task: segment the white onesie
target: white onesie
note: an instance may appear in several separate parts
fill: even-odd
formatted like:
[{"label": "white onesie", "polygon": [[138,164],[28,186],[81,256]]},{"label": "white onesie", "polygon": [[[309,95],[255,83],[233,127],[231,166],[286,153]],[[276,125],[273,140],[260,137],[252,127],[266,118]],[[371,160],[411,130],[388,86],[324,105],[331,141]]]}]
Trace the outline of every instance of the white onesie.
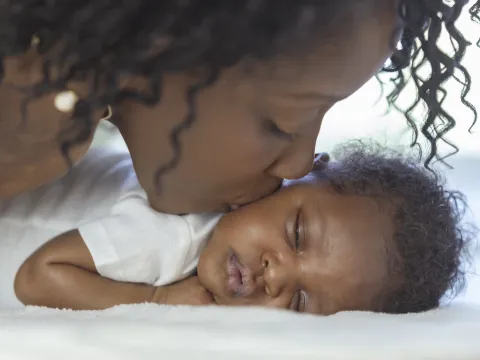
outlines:
[{"label": "white onesie", "polygon": [[15,296],[13,285],[16,273],[24,261],[40,246],[57,236],[71,230],[78,229],[91,253],[98,271],[103,276],[115,280],[150,284],[160,286],[186,278],[196,269],[199,256],[212,230],[220,218],[221,214],[196,214],[181,216],[159,213],[150,208],[146,194],[140,186],[135,175],[129,153],[94,149],[63,178],[33,191],[8,200],[0,200],[0,307],[17,307],[22,305]]}]

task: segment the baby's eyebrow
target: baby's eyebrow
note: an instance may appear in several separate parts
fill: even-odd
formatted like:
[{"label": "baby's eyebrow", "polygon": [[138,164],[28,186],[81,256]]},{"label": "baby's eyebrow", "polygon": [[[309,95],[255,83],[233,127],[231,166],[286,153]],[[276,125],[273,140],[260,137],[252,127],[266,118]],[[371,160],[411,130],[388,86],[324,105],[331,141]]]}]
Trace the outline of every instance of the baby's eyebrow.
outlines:
[{"label": "baby's eyebrow", "polygon": [[322,257],[328,254],[328,249],[330,246],[330,238],[327,231],[328,227],[328,223],[325,216],[319,207],[315,206],[314,210],[305,216],[305,248],[306,252],[311,252],[317,254],[317,256]]}]

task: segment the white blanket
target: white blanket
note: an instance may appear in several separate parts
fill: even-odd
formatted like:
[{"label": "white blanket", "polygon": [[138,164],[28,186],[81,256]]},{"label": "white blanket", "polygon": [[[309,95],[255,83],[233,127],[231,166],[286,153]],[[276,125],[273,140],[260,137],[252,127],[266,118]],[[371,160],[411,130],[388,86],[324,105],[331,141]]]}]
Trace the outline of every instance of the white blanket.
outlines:
[{"label": "white blanket", "polygon": [[47,360],[126,359],[260,359],[265,360],[298,359],[367,359],[410,360],[423,359],[468,360],[480,359],[480,306],[457,303],[448,307],[422,314],[396,316],[354,312],[343,313],[328,317],[318,317],[260,309],[171,307],[155,305],[122,306],[101,312],[80,312],[30,308],[12,311],[0,311],[0,360],[18,359]]}]

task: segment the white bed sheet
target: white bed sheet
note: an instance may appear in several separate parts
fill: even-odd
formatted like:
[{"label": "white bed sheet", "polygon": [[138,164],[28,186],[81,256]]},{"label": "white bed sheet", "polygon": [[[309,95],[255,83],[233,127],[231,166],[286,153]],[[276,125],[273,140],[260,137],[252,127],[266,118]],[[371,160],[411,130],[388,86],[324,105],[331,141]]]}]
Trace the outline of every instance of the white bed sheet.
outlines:
[{"label": "white bed sheet", "polygon": [[300,359],[366,359],[413,360],[420,359],[471,360],[480,358],[480,307],[458,303],[453,306],[422,314],[396,316],[364,313],[343,313],[325,318],[259,309],[170,307],[155,305],[122,306],[102,312],[85,312],[59,311],[37,308],[0,313],[0,359],[66,359],[70,360],[101,359],[188,359]]}]

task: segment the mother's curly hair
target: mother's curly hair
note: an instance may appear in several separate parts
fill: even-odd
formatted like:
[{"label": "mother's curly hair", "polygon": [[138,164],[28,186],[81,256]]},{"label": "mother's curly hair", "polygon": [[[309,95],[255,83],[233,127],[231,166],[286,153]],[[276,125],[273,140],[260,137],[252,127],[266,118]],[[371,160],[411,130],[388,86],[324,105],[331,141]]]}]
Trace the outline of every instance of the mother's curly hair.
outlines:
[{"label": "mother's curly hair", "polygon": [[336,149],[334,156],[339,166],[330,166],[323,174],[327,176],[335,190],[342,194],[352,194],[371,197],[381,204],[393,205],[394,213],[394,232],[392,246],[387,246],[387,261],[391,271],[385,293],[377,310],[388,313],[405,313],[426,311],[439,306],[441,300],[445,294],[454,296],[461,290],[465,282],[464,270],[468,262],[468,245],[476,233],[475,226],[463,221],[463,216],[467,206],[462,193],[445,190],[440,177],[425,169],[416,158],[393,150],[386,149],[374,143],[353,142]]},{"label": "mother's curly hair", "polygon": [[[175,154],[170,162],[161,167],[158,176],[175,166],[180,156],[179,135],[195,121],[195,101],[198,91],[212,84],[223,70],[247,57],[261,60],[270,58],[283,51],[291,51],[292,44],[310,40],[330,26],[341,28],[349,25],[338,21],[343,11],[350,6],[361,6],[377,0],[342,0],[332,1],[310,0],[145,0],[128,1],[109,0],[4,0],[0,2],[0,81],[3,73],[3,64],[6,57],[26,54],[35,38],[40,53],[50,55],[43,60],[43,80],[28,90],[29,99],[48,93],[64,90],[72,79],[90,79],[92,83],[89,96],[79,101],[74,109],[72,128],[61,136],[63,153],[67,156],[69,147],[85,141],[93,131],[92,111],[130,99],[152,106],[159,102],[162,94],[162,78],[163,74],[201,68],[205,70],[203,79],[184,95],[189,108],[188,116],[170,135]],[[437,147],[439,140],[447,141],[444,135],[455,126],[455,119],[442,107],[446,92],[443,86],[447,80],[454,78],[463,86],[461,100],[477,117],[473,106],[466,98],[470,89],[471,79],[466,69],[461,65],[468,43],[454,24],[468,0],[391,0],[398,4],[398,14],[402,22],[403,35],[399,44],[391,44],[396,50],[384,71],[394,73],[393,81],[395,88],[388,98],[389,104],[395,106],[408,78],[412,78],[418,90],[417,100],[403,113],[414,132],[413,144],[418,144],[418,133],[422,134],[430,142],[426,164],[439,157]],[[147,79],[149,86],[148,91],[121,88],[118,81],[129,74]],[[448,32],[454,49],[450,56],[441,51],[436,44],[443,27]],[[415,121],[412,114],[415,109],[424,104],[428,110],[426,117],[419,122]],[[425,63],[431,67],[431,76],[422,78],[420,69]],[[478,19],[479,8],[478,1],[471,9],[472,19]]]}]

